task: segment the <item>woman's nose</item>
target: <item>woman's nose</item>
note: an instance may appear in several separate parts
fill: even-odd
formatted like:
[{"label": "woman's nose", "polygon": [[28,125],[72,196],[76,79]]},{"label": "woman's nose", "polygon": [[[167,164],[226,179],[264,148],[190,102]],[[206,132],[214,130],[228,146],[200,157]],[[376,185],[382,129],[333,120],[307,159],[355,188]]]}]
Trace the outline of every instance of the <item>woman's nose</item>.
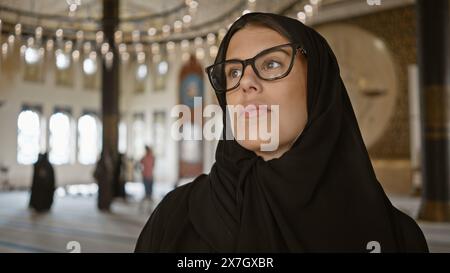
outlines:
[{"label": "woman's nose", "polygon": [[240,83],[240,89],[244,92],[260,91],[261,89],[260,80],[253,69],[254,68],[250,65],[249,65],[245,67]]}]

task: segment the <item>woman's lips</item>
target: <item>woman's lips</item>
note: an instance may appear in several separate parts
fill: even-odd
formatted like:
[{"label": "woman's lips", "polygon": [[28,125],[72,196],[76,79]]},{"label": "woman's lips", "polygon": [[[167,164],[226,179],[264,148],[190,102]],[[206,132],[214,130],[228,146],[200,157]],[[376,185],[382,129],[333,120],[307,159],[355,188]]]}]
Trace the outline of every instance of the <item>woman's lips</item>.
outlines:
[{"label": "woman's lips", "polygon": [[243,110],[242,108],[240,115],[244,115],[244,117],[248,119],[250,118],[266,116],[270,109],[267,105],[252,105],[252,104],[245,106]]}]

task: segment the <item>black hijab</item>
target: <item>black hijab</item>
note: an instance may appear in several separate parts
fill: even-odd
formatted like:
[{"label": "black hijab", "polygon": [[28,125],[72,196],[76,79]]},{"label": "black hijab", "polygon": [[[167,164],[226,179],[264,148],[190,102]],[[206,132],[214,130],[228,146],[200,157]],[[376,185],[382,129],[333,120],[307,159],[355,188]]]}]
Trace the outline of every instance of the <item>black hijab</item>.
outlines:
[{"label": "black hijab", "polygon": [[[245,149],[234,140],[220,140],[216,152],[216,159],[206,183],[199,184],[192,190],[189,200],[189,217],[198,233],[218,252],[292,252],[315,251],[369,251],[365,248],[371,240],[379,243],[383,252],[404,250],[403,237],[394,216],[395,211],[377,180],[366,149],[345,87],[341,79],[338,65],[335,56],[324,38],[314,30],[291,18],[267,13],[251,13],[243,16],[232,25],[222,42],[215,62],[224,61],[229,42],[234,33],[250,22],[269,23],[292,42],[301,43],[307,53],[307,95],[308,119],[306,127],[288,152],[279,158],[265,161],[253,152]],[[217,94],[220,105],[225,114],[226,99],[224,94]]]}]

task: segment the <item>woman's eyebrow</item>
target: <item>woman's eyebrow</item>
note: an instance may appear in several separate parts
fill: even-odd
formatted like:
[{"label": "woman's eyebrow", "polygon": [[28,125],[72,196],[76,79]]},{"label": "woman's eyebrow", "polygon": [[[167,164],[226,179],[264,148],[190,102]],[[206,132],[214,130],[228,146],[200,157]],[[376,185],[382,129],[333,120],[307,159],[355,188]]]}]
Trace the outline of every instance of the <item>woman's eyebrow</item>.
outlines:
[{"label": "woman's eyebrow", "polygon": [[[257,56],[262,53],[267,53],[272,51],[270,50],[276,51],[280,51],[286,54],[286,55],[290,55],[288,51],[282,47],[278,48],[274,48],[278,46],[278,45],[264,49],[260,51],[252,57],[248,59],[255,58],[253,57]],[[225,61],[239,60],[240,61],[246,60],[246,59],[234,58],[227,58],[229,59],[225,59]],[[269,52],[266,52],[267,51]]]},{"label": "woman's eyebrow", "polygon": [[278,50],[273,50],[276,51],[280,51],[286,54],[286,55],[290,55],[288,51],[286,49],[282,48],[278,48]]},{"label": "woman's eyebrow", "polygon": [[280,45],[275,45],[271,47],[269,47],[267,48],[262,50],[255,55],[254,56],[254,57],[258,55],[271,52],[276,51],[280,51],[286,54],[287,55],[289,55],[289,52],[284,48],[279,46],[282,46]]}]

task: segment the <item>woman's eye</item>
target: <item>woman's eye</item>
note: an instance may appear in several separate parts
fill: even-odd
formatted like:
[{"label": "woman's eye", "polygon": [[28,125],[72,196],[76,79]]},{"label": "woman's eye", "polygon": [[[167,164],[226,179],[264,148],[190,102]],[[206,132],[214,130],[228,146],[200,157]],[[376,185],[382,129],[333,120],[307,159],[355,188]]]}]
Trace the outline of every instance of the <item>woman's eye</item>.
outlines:
[{"label": "woman's eye", "polygon": [[279,62],[275,61],[271,60],[273,61],[269,61],[265,63],[263,67],[265,68],[263,69],[275,69],[280,67],[281,65]]},{"label": "woman's eye", "polygon": [[238,69],[232,69],[231,71],[230,69],[229,75],[233,78],[235,78],[240,77],[241,73],[242,72]]}]

